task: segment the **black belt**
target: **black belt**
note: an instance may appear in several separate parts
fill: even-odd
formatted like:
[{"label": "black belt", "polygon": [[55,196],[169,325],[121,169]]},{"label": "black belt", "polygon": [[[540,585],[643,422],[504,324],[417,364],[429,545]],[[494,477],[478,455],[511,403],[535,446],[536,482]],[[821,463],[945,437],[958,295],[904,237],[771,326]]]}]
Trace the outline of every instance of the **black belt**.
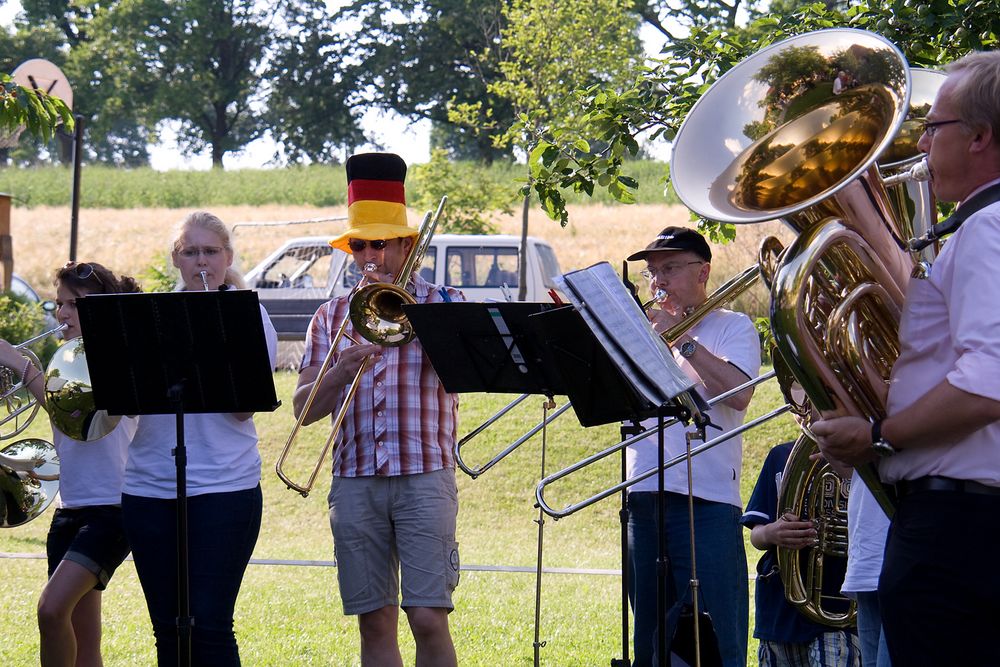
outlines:
[{"label": "black belt", "polygon": [[895,485],[900,497],[919,492],[952,492],[1000,496],[1000,487],[989,486],[974,481],[935,476],[927,476],[913,480],[900,480]]}]

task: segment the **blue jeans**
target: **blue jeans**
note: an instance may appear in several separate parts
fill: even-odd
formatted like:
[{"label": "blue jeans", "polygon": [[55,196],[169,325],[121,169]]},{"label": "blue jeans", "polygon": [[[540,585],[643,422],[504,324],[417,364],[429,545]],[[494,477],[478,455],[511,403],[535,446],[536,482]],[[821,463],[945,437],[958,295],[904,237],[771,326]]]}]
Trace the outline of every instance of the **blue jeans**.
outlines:
[{"label": "blue jeans", "polygon": [[[262,516],[262,494],[259,486],[243,491],[199,495],[188,498],[190,598],[190,611],[194,621],[191,638],[192,664],[215,667],[241,665],[233,625],[235,604],[245,570],[257,540]],[[134,562],[147,604],[156,642],[158,664],[163,667],[176,665],[178,652],[176,617],[178,613],[176,518],[176,500],[149,498],[122,494],[122,508],[126,534],[132,547]]]},{"label": "blue jeans", "polygon": [[[694,508],[697,572],[701,589],[700,608],[708,611],[712,619],[724,665],[745,667],[747,657],[749,599],[747,564],[739,520],[741,513],[739,508],[723,503],[711,502],[695,498]],[[656,520],[657,493],[635,492],[629,494],[629,519],[628,523],[630,594],[634,617],[634,667],[646,667],[652,665],[657,625],[656,563],[658,551]],[[667,555],[668,559],[667,612],[681,595],[690,599],[688,590],[691,577],[688,502],[685,495],[667,492],[665,510]]]},{"label": "blue jeans", "polygon": [[882,628],[879,608],[877,591],[856,592],[857,606],[857,628],[861,649],[863,667],[891,667],[887,646]]}]

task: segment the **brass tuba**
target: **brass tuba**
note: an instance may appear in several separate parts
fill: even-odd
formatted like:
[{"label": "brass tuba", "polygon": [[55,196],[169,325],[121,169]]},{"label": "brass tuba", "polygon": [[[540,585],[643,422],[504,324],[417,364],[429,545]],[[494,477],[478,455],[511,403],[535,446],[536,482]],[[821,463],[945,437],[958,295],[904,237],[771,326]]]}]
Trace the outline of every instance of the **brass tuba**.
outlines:
[{"label": "brass tuba", "polygon": [[817,527],[818,541],[816,545],[797,550],[781,548],[777,550],[778,566],[788,601],[814,622],[833,627],[848,627],[855,622],[856,602],[838,593],[829,595],[824,591],[838,591],[845,574],[848,542],[847,521],[847,505],[850,481],[842,479],[827,462],[810,460],[810,456],[819,451],[815,442],[803,432],[794,444],[781,478],[777,516],[787,513],[813,521]]},{"label": "brass tuba", "polygon": [[[677,134],[671,164],[675,191],[686,205],[704,218],[729,223],[754,223],[779,218],[799,234],[765,280],[771,286],[771,328],[781,358],[814,407],[825,414],[850,414],[873,418],[884,416],[889,373],[898,353],[898,322],[906,287],[920,260],[909,252],[906,240],[933,224],[934,202],[925,183],[914,185],[907,163],[918,158],[914,136],[940,82],[934,74],[920,75],[920,94],[915,96],[912,71],[896,46],[876,34],[850,29],[832,29],[804,34],[769,46],[727,72],[699,99]],[[888,515],[892,513],[892,499],[870,464],[858,472]],[[842,70],[852,83],[835,93],[832,82]],[[782,571],[786,592],[799,586]],[[812,485],[817,469],[798,484]],[[815,607],[818,618],[827,615]]]}]

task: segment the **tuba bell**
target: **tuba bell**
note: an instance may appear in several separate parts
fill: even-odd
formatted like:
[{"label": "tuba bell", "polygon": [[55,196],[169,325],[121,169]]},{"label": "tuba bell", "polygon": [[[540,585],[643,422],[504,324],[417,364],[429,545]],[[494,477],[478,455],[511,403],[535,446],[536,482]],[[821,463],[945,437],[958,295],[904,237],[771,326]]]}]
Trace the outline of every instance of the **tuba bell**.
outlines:
[{"label": "tuba bell", "polygon": [[[933,223],[935,208],[928,186],[915,178],[911,163],[921,158],[915,147],[916,130],[943,78],[932,72],[913,74],[899,48],[878,35],[854,29],[834,29],[803,34],[769,46],[726,72],[695,104],[676,136],[671,163],[674,188],[681,200],[698,215],[711,220],[740,224],[780,219],[798,234],[767,277],[771,290],[770,324],[779,356],[814,408],[824,413],[880,418],[884,415],[889,373],[898,353],[897,330],[905,290],[912,275],[920,276],[920,258],[910,252],[906,240]],[[888,515],[893,511],[892,495],[879,481],[873,465],[858,468],[859,474]],[[839,71],[847,72],[851,81],[843,90],[834,90],[833,80]],[[795,475],[805,487],[827,474],[817,469],[804,476]]]}]

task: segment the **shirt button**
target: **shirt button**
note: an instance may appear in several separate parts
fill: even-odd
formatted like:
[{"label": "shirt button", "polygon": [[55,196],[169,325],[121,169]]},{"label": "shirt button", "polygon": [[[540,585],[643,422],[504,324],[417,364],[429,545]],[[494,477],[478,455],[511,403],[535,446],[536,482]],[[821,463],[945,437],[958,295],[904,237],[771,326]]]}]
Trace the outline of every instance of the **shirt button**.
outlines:
[{"label": "shirt button", "polygon": [[383,382],[379,381],[375,383],[377,387],[381,387]]},{"label": "shirt button", "polygon": [[384,442],[382,441],[378,441],[377,444],[377,446],[382,447],[384,444]]},{"label": "shirt button", "polygon": [[380,418],[381,417],[384,415],[384,412],[382,411],[378,411],[377,414]]}]

